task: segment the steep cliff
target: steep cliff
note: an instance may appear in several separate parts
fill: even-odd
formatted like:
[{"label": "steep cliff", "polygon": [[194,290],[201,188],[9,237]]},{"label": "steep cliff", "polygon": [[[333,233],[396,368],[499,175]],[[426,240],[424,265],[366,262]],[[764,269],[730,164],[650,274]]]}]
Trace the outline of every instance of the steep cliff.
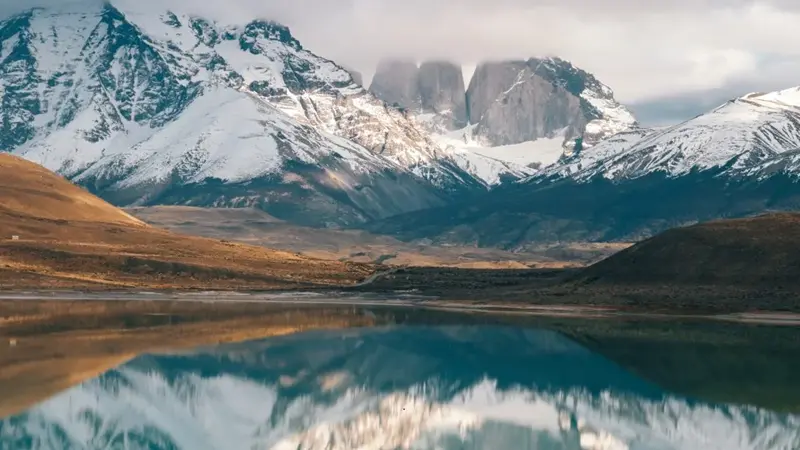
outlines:
[{"label": "steep cliff", "polygon": [[464,81],[462,68],[454,63],[443,61],[424,62],[420,65],[417,84],[421,102],[421,109],[424,114],[431,114],[436,117],[440,126],[448,130],[459,129],[468,125],[468,120]]},{"label": "steep cliff", "polygon": [[404,60],[385,60],[380,62],[373,77],[370,90],[374,95],[389,104],[416,111],[421,107],[421,102],[418,83],[419,69],[415,62]]},{"label": "steep cliff", "polygon": [[612,90],[598,81],[594,76],[559,58],[531,59],[524,61],[489,62],[478,66],[471,80],[467,95],[471,123],[476,125],[474,134],[492,146],[512,144],[563,135],[565,147],[569,147],[575,139],[581,138],[586,145],[591,145],[614,134],[637,127],[636,121],[630,112],[614,99]]}]

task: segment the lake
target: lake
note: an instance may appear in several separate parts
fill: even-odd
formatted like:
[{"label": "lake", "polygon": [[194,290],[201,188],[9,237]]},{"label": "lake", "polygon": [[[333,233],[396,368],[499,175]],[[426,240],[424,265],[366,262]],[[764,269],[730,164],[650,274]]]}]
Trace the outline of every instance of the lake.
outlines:
[{"label": "lake", "polygon": [[463,449],[665,450],[670,449],[800,449],[800,344],[796,328],[679,321],[540,320],[452,320],[410,320],[376,327],[310,331],[296,334],[167,354],[142,355],[121,366],[60,393],[22,413],[0,421],[0,449],[268,449],[272,450]]}]

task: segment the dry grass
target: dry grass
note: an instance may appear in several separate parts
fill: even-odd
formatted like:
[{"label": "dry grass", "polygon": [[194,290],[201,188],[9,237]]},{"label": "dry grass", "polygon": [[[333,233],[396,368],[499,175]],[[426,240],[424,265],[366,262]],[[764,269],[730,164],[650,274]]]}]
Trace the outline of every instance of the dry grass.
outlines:
[{"label": "dry grass", "polygon": [[623,248],[621,244],[600,244],[570,243],[557,246],[545,246],[524,251],[514,252],[491,248],[479,248],[462,245],[440,245],[418,242],[403,242],[391,237],[372,234],[361,230],[345,230],[317,229],[289,224],[259,210],[248,208],[227,209],[178,206],[134,207],[127,210],[131,213],[150,224],[180,233],[223,239],[299,253],[312,258],[394,266],[479,268],[486,269],[516,269],[570,267],[583,266],[607,256]]},{"label": "dry grass", "polygon": [[586,279],[606,283],[653,283],[675,285],[706,285],[793,289],[800,284],[800,214],[781,213],[743,219],[715,221],[689,227],[672,229],[621,252],[585,270],[580,276]]},{"label": "dry grass", "polygon": [[[145,228],[145,224],[127,213],[111,205],[36,164],[14,156],[2,154],[0,158],[0,210],[5,217],[36,218],[44,221],[97,222]],[[26,230],[25,225],[33,226],[32,232],[38,232],[42,230],[33,224],[22,222],[17,229],[22,235]],[[55,230],[48,230],[51,234],[60,234]]]},{"label": "dry grass", "polygon": [[82,288],[125,287],[169,288],[269,289],[284,289],[314,285],[346,285],[355,283],[370,275],[374,269],[369,265],[332,261],[322,261],[288,252],[206,238],[180,235],[147,225],[123,211],[103,201],[39,166],[4,153],[0,158],[0,288]]}]

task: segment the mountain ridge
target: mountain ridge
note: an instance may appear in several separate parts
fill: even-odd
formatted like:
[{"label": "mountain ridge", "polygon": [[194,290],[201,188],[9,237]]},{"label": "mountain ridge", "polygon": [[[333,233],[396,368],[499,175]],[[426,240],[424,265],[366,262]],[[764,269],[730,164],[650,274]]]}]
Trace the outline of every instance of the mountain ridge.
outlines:
[{"label": "mountain ridge", "polygon": [[720,218],[746,217],[770,211],[800,209],[799,147],[800,141],[800,88],[791,88],[783,91],[751,94],[729,101],[707,113],[671,127],[650,130],[634,129],[617,134],[593,146],[563,155],[553,164],[516,183],[507,184],[462,204],[446,206],[423,215],[411,213],[372,223],[369,229],[406,238],[424,235],[440,242],[468,242],[483,246],[498,246],[509,249],[546,242],[573,241],[632,241],[649,237],[667,229]]},{"label": "mountain ridge", "polygon": [[[463,161],[461,167],[477,175],[492,186],[505,182],[535,175],[540,168],[556,162],[563,154],[572,152],[576,146],[588,147],[616,133],[638,128],[638,123],[629,110],[614,99],[614,92],[591,74],[560,58],[550,57],[485,62],[478,65],[466,89],[461,66],[445,60],[424,61],[420,64],[407,60],[383,60],[379,64],[370,89],[376,96],[407,110],[423,128],[429,131],[440,145],[460,156]],[[435,96],[426,86],[440,86]],[[506,167],[496,165],[496,161],[502,162]]]},{"label": "mountain ridge", "polygon": [[[228,26],[179,12],[116,8],[116,2],[99,5],[90,10],[64,5],[54,9],[33,9],[4,20],[0,33],[5,51],[0,57],[3,96],[2,127],[16,130],[0,146],[70,177],[104,197],[127,204],[143,204],[167,197],[179,204],[201,200],[179,194],[183,185],[209,186],[202,201],[206,204],[235,206],[242,203],[270,208],[269,188],[282,191],[288,205],[305,202],[290,197],[313,198],[312,210],[292,212],[304,223],[326,226],[348,225],[417,208],[443,204],[450,196],[486,188],[485,184],[466,171],[401,112],[382,103],[358,85],[344,68],[305,50],[286,27],[273,21],[255,20],[244,25]],[[253,181],[264,185],[244,202],[227,194],[227,184]],[[314,208],[321,208],[321,218],[315,218]],[[205,124],[201,130],[193,122]]]}]

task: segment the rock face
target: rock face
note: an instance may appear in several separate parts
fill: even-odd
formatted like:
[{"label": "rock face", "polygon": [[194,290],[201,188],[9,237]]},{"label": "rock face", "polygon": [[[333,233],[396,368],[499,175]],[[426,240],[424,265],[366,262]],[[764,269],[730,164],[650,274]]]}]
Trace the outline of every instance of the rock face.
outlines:
[{"label": "rock face", "polygon": [[525,63],[521,61],[509,61],[505,62],[489,62],[478,65],[471,79],[466,95],[469,113],[470,124],[478,124],[492,105],[509,87],[513,86],[519,75],[520,71],[525,70]]},{"label": "rock face", "polygon": [[453,63],[444,61],[435,61],[423,62],[419,67],[413,62],[402,60],[384,60],[379,64],[370,89],[373,94],[388,103],[402,108],[417,116],[423,124],[434,130],[453,130],[462,128],[469,124],[465,93],[465,86],[461,67]]},{"label": "rock face", "polygon": [[443,203],[472,189],[484,190],[484,184],[460,168],[413,120],[365,91],[345,69],[304,49],[285,26],[264,20],[228,25],[191,15],[159,10],[150,4],[115,6],[116,2],[87,5],[64,4],[57,7],[33,9],[0,22],[0,148],[37,162],[119,205],[160,203],[260,207],[281,218],[309,225],[329,226],[348,225]]},{"label": "rock face", "polygon": [[586,145],[591,145],[614,134],[635,127],[637,123],[629,111],[614,100],[612,91],[590,74],[573,66],[569,62],[555,58],[541,59],[532,58],[526,61],[491,62],[478,65],[467,92],[470,123],[475,124],[474,134],[494,146],[516,144],[529,141],[563,135],[566,143],[581,137]]},{"label": "rock face", "polygon": [[552,83],[524,68],[517,75],[518,79],[525,81],[516,82],[487,105],[481,103],[477,105],[480,109],[485,108],[475,128],[475,134],[484,138],[494,145],[510,145],[542,138],[551,138],[567,129],[566,136],[573,138],[579,136],[587,122],[580,105],[580,100],[562,87]]},{"label": "rock face", "polygon": [[453,63],[443,61],[423,62],[418,71],[418,89],[421,101],[421,108],[423,113],[432,114],[440,118],[444,127],[448,129],[459,129],[468,125],[469,121],[467,113],[464,78],[461,67]]},{"label": "rock face", "polygon": [[419,69],[415,62],[404,60],[385,60],[380,62],[377,68],[370,87],[370,91],[379,98],[389,104],[414,111],[418,110],[421,106],[421,102],[418,83]]}]

